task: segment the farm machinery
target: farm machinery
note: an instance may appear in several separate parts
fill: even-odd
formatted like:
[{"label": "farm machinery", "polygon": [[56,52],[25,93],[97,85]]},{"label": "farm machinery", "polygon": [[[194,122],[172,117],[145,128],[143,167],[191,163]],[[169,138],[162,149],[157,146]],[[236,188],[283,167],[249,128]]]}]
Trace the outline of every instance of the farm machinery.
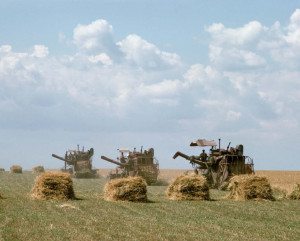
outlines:
[{"label": "farm machinery", "polygon": [[92,178],[96,176],[96,170],[92,170],[92,157],[94,153],[94,149],[92,148],[86,151],[84,151],[84,146],[81,151],[80,149],[79,151],[79,146],[78,144],[77,149],[68,149],[65,154],[64,158],[59,156],[55,154],[52,154],[53,157],[58,159],[64,161],[64,167],[62,170],[71,174],[76,178]]},{"label": "farm machinery", "polygon": [[202,152],[199,156],[189,156],[182,153],[178,151],[174,154],[173,159],[174,159],[180,156],[190,161],[194,168],[196,174],[200,174],[206,177],[209,184],[213,187],[217,188],[221,188],[222,183],[226,181],[230,178],[235,175],[246,174],[250,174],[254,173],[254,168],[253,159],[248,156],[243,156],[243,145],[236,145],[236,147],[230,147],[231,141],[228,145],[226,149],[221,149],[220,144],[221,139],[219,139],[219,149],[215,141],[210,141],[203,139],[198,140],[190,143],[190,146],[197,146],[204,147],[211,146],[210,151],[208,156],[203,149]]},{"label": "farm machinery", "polygon": [[159,164],[157,160],[154,156],[154,149],[152,148],[143,151],[143,147],[142,146],[140,152],[137,152],[135,147],[133,152],[128,149],[118,149],[120,153],[120,157],[116,161],[105,156],[101,156],[101,160],[102,159],[117,165],[115,173],[110,173],[109,178],[110,179],[120,178],[130,176],[140,176],[144,178],[149,185],[155,183],[157,179],[159,172]]}]

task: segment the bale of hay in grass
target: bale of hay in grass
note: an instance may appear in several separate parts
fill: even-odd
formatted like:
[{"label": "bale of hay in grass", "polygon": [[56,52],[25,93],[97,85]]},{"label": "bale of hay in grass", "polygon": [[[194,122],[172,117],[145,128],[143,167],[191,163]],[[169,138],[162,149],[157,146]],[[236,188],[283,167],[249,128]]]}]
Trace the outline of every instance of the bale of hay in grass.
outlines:
[{"label": "bale of hay in grass", "polygon": [[193,174],[191,175],[181,175],[171,182],[172,183],[168,186],[167,193],[167,197],[172,200],[210,200],[209,187],[209,186],[206,179],[202,176],[198,176],[198,175]]},{"label": "bale of hay in grass", "polygon": [[142,202],[146,202],[147,200],[147,185],[145,180],[141,177],[128,177],[124,178],[114,179],[106,183],[106,184],[104,188],[104,199],[108,201],[121,201]]},{"label": "bale of hay in grass", "polygon": [[34,187],[33,185],[32,193],[32,197],[36,199],[45,200],[51,199],[56,200],[61,200],[74,199],[75,197],[73,189],[73,182],[70,176],[70,174],[66,173],[55,172],[51,173],[45,172],[36,177]]},{"label": "bale of hay in grass", "polygon": [[4,168],[0,168],[0,172],[5,172],[5,169]]},{"label": "bale of hay in grass", "polygon": [[45,172],[44,167],[42,166],[37,166],[32,168],[32,173],[40,173]]},{"label": "bale of hay in grass", "polygon": [[14,165],[10,167],[10,173],[22,173],[22,167],[18,165]]},{"label": "bale of hay in grass", "polygon": [[287,198],[293,200],[300,200],[300,184],[296,184],[295,188],[294,189],[291,193],[287,195]]},{"label": "bale of hay in grass", "polygon": [[272,190],[268,180],[266,177],[262,177],[250,175],[238,175],[240,176],[235,176],[230,179],[229,187],[228,188],[230,192],[228,196],[226,197],[229,199],[241,201],[250,200],[276,200],[273,196]]}]

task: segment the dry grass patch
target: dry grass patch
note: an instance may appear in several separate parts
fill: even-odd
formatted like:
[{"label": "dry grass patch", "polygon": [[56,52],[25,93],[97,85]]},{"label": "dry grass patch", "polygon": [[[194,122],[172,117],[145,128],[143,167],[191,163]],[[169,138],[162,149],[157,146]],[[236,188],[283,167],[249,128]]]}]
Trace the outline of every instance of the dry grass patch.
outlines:
[{"label": "dry grass patch", "polygon": [[288,195],[287,196],[288,199],[295,200],[300,200],[300,184],[296,184],[296,185],[293,191]]},{"label": "dry grass patch", "polygon": [[235,176],[230,179],[229,187],[228,188],[230,192],[227,198],[230,199],[241,201],[250,200],[276,200],[273,196],[272,190],[268,180],[266,177],[261,177],[249,175],[238,175],[240,176]]},{"label": "dry grass patch", "polygon": [[10,173],[22,173],[22,167],[18,165],[14,165],[10,167]]},{"label": "dry grass patch", "polygon": [[121,201],[142,202],[146,202],[147,200],[147,185],[145,180],[141,177],[128,177],[126,178],[114,179],[106,183],[105,187],[104,188],[104,199],[108,201]]},{"label": "dry grass patch", "polygon": [[45,172],[45,171],[43,166],[37,166],[32,168],[32,173],[41,173]]},{"label": "dry grass patch", "polygon": [[32,197],[36,199],[45,200],[51,199],[56,200],[61,200],[74,199],[75,197],[73,189],[73,182],[70,176],[70,174],[66,173],[49,173],[45,172],[47,173],[43,173],[37,177],[36,177],[34,186],[32,190]]},{"label": "dry grass patch", "polygon": [[206,180],[203,176],[199,176],[194,174],[190,175],[181,175],[176,178],[176,179],[172,181],[167,190],[167,197],[172,200],[210,200],[209,190],[209,186]]}]

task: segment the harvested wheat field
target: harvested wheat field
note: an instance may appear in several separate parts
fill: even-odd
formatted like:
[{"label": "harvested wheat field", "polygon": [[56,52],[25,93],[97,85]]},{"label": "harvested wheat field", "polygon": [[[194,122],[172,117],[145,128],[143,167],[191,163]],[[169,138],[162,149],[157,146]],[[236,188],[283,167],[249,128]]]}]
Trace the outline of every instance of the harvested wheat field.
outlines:
[{"label": "harvested wheat field", "polygon": [[237,176],[231,177],[228,188],[230,192],[228,196],[226,197],[229,199],[240,201],[251,200],[276,200],[273,196],[272,190],[269,182],[267,178],[265,177],[261,177],[250,175],[241,175]]},{"label": "harvested wheat field", "polygon": [[43,173],[36,177],[33,189],[32,190],[32,197],[35,199],[46,200],[50,199],[57,200],[61,200],[74,199],[75,197],[73,189],[73,182],[69,174],[67,173]]},{"label": "harvested wheat field", "polygon": [[143,178],[139,177],[128,177],[126,178],[114,179],[106,183],[105,187],[104,188],[104,199],[108,201],[120,201],[141,202],[146,202],[147,200],[147,186],[146,182]]},{"label": "harvested wheat field", "polygon": [[300,200],[300,184],[296,184],[296,185],[291,193],[287,195],[287,198],[293,200]]},{"label": "harvested wheat field", "polygon": [[269,181],[271,185],[273,191],[278,191],[276,190],[286,193],[290,193],[292,192],[294,188],[296,183],[300,183],[300,172],[298,171],[256,171],[256,176],[262,176],[266,177]]},{"label": "harvested wheat field", "polygon": [[18,165],[14,165],[10,167],[10,173],[22,173],[22,167]]},{"label": "harvested wheat field", "polygon": [[41,173],[45,172],[45,171],[43,166],[37,166],[32,168],[32,173]]},{"label": "harvested wheat field", "polygon": [[210,200],[209,190],[209,186],[205,178],[201,176],[198,176],[194,174],[190,174],[192,175],[181,175],[176,178],[176,179],[172,181],[167,190],[167,197],[172,200]]},{"label": "harvested wheat field", "polygon": [[[147,186],[147,202],[112,202],[104,200],[104,187],[107,183],[108,178],[86,179],[73,179],[73,186],[77,199],[40,201],[28,197],[38,175],[26,170],[22,175],[12,175],[7,172],[0,175],[0,194],[5,198],[0,200],[0,240],[100,240],[175,240],[299,240],[300,210],[299,200],[279,199],[273,202],[239,202],[222,198],[230,191],[222,191],[215,189],[209,189],[211,201],[174,201],[166,198],[166,191],[169,185],[159,186]],[[186,170],[168,170],[162,169],[160,175],[170,182],[180,174],[184,174]],[[282,176],[287,175],[283,171]]]}]

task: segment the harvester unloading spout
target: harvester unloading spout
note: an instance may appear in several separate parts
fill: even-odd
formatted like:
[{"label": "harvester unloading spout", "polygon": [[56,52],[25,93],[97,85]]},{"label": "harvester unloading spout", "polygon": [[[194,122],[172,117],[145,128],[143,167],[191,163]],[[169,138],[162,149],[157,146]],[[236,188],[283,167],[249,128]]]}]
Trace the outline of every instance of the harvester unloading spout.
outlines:
[{"label": "harvester unloading spout", "polygon": [[118,165],[122,167],[125,167],[129,165],[126,163],[121,163],[109,158],[105,156],[101,156],[101,159],[105,160],[114,164]]},{"label": "harvester unloading spout", "polygon": [[53,157],[66,162],[70,165],[74,163],[73,162],[64,158],[61,157],[55,154],[52,154],[52,158]]}]

